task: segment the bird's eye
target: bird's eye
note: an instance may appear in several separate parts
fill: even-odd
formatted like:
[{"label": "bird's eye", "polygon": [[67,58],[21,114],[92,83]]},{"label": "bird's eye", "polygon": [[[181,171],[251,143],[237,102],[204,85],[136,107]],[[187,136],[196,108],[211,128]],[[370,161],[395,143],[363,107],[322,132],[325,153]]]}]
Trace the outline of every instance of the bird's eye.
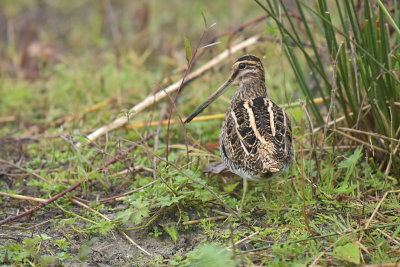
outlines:
[{"label": "bird's eye", "polygon": [[239,65],[239,69],[244,69],[246,66],[246,64],[244,63],[240,63]]}]

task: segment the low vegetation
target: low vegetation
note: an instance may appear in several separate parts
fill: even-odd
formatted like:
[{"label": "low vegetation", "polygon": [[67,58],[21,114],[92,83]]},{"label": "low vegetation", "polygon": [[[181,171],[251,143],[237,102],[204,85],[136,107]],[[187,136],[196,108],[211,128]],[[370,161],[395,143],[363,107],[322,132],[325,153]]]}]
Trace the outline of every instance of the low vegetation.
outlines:
[{"label": "low vegetation", "polygon": [[[289,1],[273,0],[249,2],[239,1],[201,1],[190,3],[179,1],[138,1],[56,2],[44,0],[34,4],[22,1],[0,3],[0,30],[7,29],[0,43],[0,235],[0,263],[4,265],[52,266],[77,264],[181,266],[288,266],[344,266],[384,264],[391,266],[400,261],[400,187],[400,90],[399,63],[400,19],[398,1]],[[263,58],[269,95],[278,104],[285,107],[292,120],[296,162],[279,177],[260,183],[251,183],[243,210],[238,211],[242,193],[242,180],[219,166],[218,140],[222,118],[234,89],[230,90],[206,110],[200,120],[184,126],[180,121],[209,96],[229,75],[231,62],[239,56],[250,52]],[[139,112],[131,109],[146,98],[204,66],[226,49],[247,40],[256,35],[258,41],[219,61],[211,68],[180,88],[169,126],[166,126],[176,91]],[[120,118],[126,118],[125,124],[89,142],[86,136]],[[15,220],[9,219],[36,207],[35,211]]]}]

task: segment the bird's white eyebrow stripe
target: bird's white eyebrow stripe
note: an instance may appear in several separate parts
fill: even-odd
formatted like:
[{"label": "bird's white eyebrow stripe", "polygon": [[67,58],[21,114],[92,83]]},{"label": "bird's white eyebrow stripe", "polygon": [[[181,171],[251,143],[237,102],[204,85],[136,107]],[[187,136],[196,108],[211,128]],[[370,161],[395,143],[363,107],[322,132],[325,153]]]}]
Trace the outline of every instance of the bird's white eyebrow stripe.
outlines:
[{"label": "bird's white eyebrow stripe", "polygon": [[241,70],[240,73],[240,75],[242,75],[250,73],[254,73],[258,72],[254,69],[244,69],[246,70]]}]

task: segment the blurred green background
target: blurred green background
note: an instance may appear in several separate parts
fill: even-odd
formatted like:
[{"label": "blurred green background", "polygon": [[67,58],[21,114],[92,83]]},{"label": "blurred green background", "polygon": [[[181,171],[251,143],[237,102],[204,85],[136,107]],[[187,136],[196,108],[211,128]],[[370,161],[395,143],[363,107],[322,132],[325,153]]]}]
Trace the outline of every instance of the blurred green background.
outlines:
[{"label": "blurred green background", "polygon": [[[5,117],[13,116],[23,128],[29,128],[31,123],[48,124],[68,114],[81,112],[86,108],[115,96],[116,101],[98,113],[94,120],[87,120],[79,126],[77,121],[64,126],[72,130],[82,127],[88,129],[108,122],[116,117],[122,109],[129,108],[151,93],[157,91],[181,78],[186,67],[185,50],[183,42],[184,37],[188,38],[194,48],[205,28],[202,13],[210,25],[216,23],[206,34],[201,45],[209,44],[219,34],[238,28],[245,22],[265,14],[254,2],[242,1],[87,1],[1,1],[0,6],[0,73],[1,77],[0,92],[1,105],[0,116]],[[216,88],[229,74],[229,61],[224,69],[217,73],[195,82],[191,86],[192,96],[182,95],[182,102],[189,102],[181,108],[182,112],[187,112],[184,107],[196,105]],[[260,56],[267,56],[266,64],[276,65],[270,70],[266,65],[268,84],[275,89],[281,87],[284,67],[276,62],[282,62],[282,54],[272,41],[270,46],[259,48],[256,52]],[[264,31],[265,24],[259,23],[248,27],[234,36],[218,39],[221,43],[208,49],[206,54],[202,56],[198,64],[207,61],[233,42]],[[289,98],[284,99],[284,91],[274,90],[271,94],[280,98],[279,102],[288,102]],[[209,112],[220,112],[225,109],[213,104]],[[222,101],[228,102],[232,89]],[[231,61],[237,58],[240,54],[231,56]]]}]

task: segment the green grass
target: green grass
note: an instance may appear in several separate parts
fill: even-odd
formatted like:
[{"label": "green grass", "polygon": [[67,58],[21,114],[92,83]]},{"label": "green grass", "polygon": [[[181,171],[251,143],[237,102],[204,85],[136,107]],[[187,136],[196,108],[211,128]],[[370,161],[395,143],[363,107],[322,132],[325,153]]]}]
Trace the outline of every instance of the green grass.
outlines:
[{"label": "green grass", "polygon": [[[314,102],[315,95],[321,96],[324,100],[324,104],[329,120],[338,119],[337,112],[345,118],[345,126],[359,130],[357,139],[381,148],[380,156],[397,177],[400,173],[398,166],[399,160],[395,146],[389,138],[400,139],[399,105],[400,101],[398,72],[400,67],[399,60],[399,48],[398,15],[393,8],[397,6],[397,1],[384,6],[381,2],[379,8],[375,8],[370,1],[347,1],[343,2],[337,1],[333,5],[324,0],[317,1],[315,7],[303,1],[296,1],[299,16],[291,16],[283,1],[268,0],[265,5],[256,0],[260,7],[272,18],[279,29],[282,37],[284,51],[296,76],[300,88],[303,93],[318,124],[323,124],[325,115]],[[382,134],[386,139],[371,138],[363,132],[372,132]],[[310,70],[314,83],[308,83],[305,73]],[[300,22],[304,27],[304,31],[299,31],[296,25]],[[279,6],[285,16],[284,20],[280,20]],[[397,17],[397,22],[391,18],[392,14]],[[307,63],[305,67],[300,64],[302,61]]]},{"label": "green grass", "polygon": [[[154,137],[101,172],[97,170],[113,157],[157,128],[119,129],[97,140],[95,145],[86,145],[76,148],[69,141],[81,141],[88,133],[124,114],[124,110],[128,109],[156,90],[181,78],[186,63],[183,36],[187,37],[194,46],[203,29],[202,10],[210,24],[216,21],[215,33],[226,31],[265,13],[257,4],[238,1],[230,7],[225,2],[203,1],[192,4],[175,1],[167,5],[156,1],[131,3],[127,1],[111,2],[117,14],[121,40],[113,39],[110,27],[100,5],[77,1],[66,3],[44,1],[48,19],[43,32],[38,38],[41,43],[51,44],[61,56],[56,62],[45,62],[45,58],[33,59],[41,71],[34,80],[25,79],[29,66],[10,68],[8,64],[0,65],[0,187],[1,192],[48,199],[80,180],[84,181],[80,187],[29,217],[0,226],[0,263],[6,265],[25,265],[38,266],[75,264],[209,266],[255,265],[282,266],[292,265],[305,266],[315,262],[320,265],[349,265],[391,263],[400,261],[399,238],[400,229],[398,192],[389,193],[382,199],[386,192],[400,189],[394,172],[385,175],[379,160],[365,147],[328,132],[325,144],[332,147],[324,150],[316,149],[310,141],[308,122],[304,109],[298,107],[286,110],[292,118],[297,163],[279,177],[262,183],[251,183],[241,217],[259,233],[231,250],[224,249],[255,232],[234,216],[212,222],[206,219],[230,212],[225,205],[235,209],[240,203],[242,185],[240,179],[226,174],[211,175],[204,173],[207,165],[220,163],[219,152],[204,148],[218,143],[220,120],[189,124],[187,131],[192,151],[187,159],[184,134],[181,125],[171,125],[169,143],[176,146],[170,147],[169,166],[165,164],[167,127],[161,127],[158,148],[154,150]],[[239,38],[265,31],[272,40],[262,42],[249,52],[264,57],[269,95],[276,103],[285,104],[306,98],[279,41],[279,31],[271,18],[260,24],[247,28],[235,37]],[[229,61],[219,70],[195,80],[182,91],[177,104],[181,116],[189,114],[230,75]],[[0,195],[0,220],[14,215],[38,204]],[[8,20],[16,25],[25,15],[24,10],[41,10],[41,7],[20,1],[1,5]],[[0,59],[14,66],[19,66],[18,39],[0,43]],[[158,121],[163,103],[159,103],[140,114],[129,123]],[[157,158],[155,172],[157,182],[128,196],[123,200],[104,202],[98,201],[153,183],[153,158]],[[149,9],[149,21],[142,33],[138,33],[139,22],[132,19],[132,11]],[[207,114],[225,112],[233,89],[206,110]],[[225,37],[211,54],[205,54],[198,62],[197,67],[224,49],[228,41]],[[147,256],[122,237],[120,231],[126,232],[134,241],[153,255]],[[117,175],[121,170],[142,165],[146,170]],[[73,197],[86,200],[91,211],[75,203]],[[61,126],[53,123],[71,114],[76,115]],[[64,25],[56,21],[68,15],[75,16]],[[104,101],[108,103],[92,111],[84,110]],[[304,206],[313,235],[309,232],[304,216]],[[193,226],[183,224],[196,219],[204,219]],[[47,183],[28,172],[37,174],[52,182]],[[1,123],[1,119],[11,116],[13,120]],[[305,67],[308,61],[299,60],[300,67]],[[5,162],[17,164],[26,171],[14,167]],[[301,51],[293,50],[296,56],[302,55]],[[319,119],[315,115],[313,122],[317,125]],[[323,40],[319,32],[316,39]],[[300,171],[303,162],[304,174]],[[217,195],[221,202],[209,190]]]}]

